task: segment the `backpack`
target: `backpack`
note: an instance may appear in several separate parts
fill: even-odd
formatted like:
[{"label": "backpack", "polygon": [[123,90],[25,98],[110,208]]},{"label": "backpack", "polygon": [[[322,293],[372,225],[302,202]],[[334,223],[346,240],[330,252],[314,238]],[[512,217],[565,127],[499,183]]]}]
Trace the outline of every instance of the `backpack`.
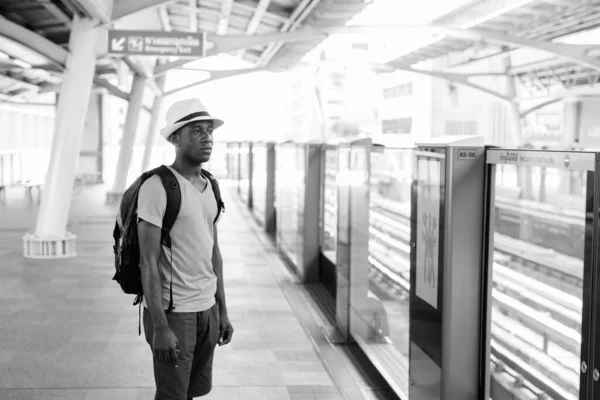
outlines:
[{"label": "backpack", "polygon": [[[113,233],[114,243],[115,266],[116,272],[112,279],[117,281],[124,293],[136,295],[133,305],[140,305],[140,320],[141,318],[141,304],[143,297],[143,288],[141,279],[139,242],[137,232],[138,219],[137,214],[138,196],[140,188],[145,181],[156,174],[160,177],[166,192],[167,202],[162,225],[161,244],[171,250],[171,243],[170,232],[178,216],[181,205],[181,192],[177,178],[167,166],[163,165],[159,167],[144,173],[124,192],[117,216]],[[207,171],[202,168],[202,173],[210,182],[216,199],[218,211],[214,221],[216,223],[225,209],[217,180]],[[170,302],[166,314],[174,310],[172,288],[172,269],[171,271]],[[138,328],[141,336],[141,321]]]}]

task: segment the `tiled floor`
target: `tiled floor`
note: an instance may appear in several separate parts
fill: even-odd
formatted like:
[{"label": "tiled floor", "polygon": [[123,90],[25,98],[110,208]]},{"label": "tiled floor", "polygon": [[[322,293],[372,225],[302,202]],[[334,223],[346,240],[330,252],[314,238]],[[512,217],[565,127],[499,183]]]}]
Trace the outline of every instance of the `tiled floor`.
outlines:
[{"label": "tiled floor", "polygon": [[[74,195],[69,230],[77,235],[78,258],[49,261],[29,260],[22,257],[22,234],[34,227],[37,205],[27,202],[22,189],[8,189],[6,203],[0,203],[0,399],[87,400],[153,399],[154,389],[151,354],[143,335],[138,337],[138,308],[131,305],[134,296],[124,295],[113,280],[112,233],[115,209],[104,205],[106,188],[94,187]],[[216,350],[213,391],[205,399],[234,400],[255,399],[259,400],[343,399],[276,282],[271,269],[278,256],[263,247],[252,231],[232,193],[225,193],[228,208],[220,224],[219,238],[225,264],[225,284],[230,317],[235,329],[233,343]]]}]

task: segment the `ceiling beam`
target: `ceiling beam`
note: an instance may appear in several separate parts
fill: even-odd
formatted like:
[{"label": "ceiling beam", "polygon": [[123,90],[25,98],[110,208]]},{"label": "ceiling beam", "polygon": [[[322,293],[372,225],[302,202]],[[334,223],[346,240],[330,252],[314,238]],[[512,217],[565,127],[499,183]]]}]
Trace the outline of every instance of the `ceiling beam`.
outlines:
[{"label": "ceiling beam", "polygon": [[98,86],[105,88],[108,92],[114,96],[122,99],[126,101],[129,101],[129,94],[123,91],[109,82],[103,79],[96,77],[95,76],[93,82]]},{"label": "ceiling beam", "polygon": [[115,1],[113,6],[112,15],[112,20],[116,20],[131,14],[148,9],[160,6],[165,6],[176,2],[179,0],[129,0],[125,1]]},{"label": "ceiling beam", "polygon": [[155,96],[160,97],[162,96],[164,92],[158,85],[153,77],[152,69],[147,68],[141,61],[138,57],[124,57],[123,60],[128,67],[137,75],[141,77],[148,78],[145,81],[146,85],[153,91]]},{"label": "ceiling beam", "polygon": [[527,108],[525,108],[521,112],[521,116],[523,117],[532,112],[545,106],[569,97],[578,97],[595,98],[600,97],[600,86],[596,85],[592,87],[586,85],[572,88],[570,89],[564,89],[545,95],[529,97],[530,98],[519,98],[518,100],[521,104],[534,102],[535,103]]},{"label": "ceiling beam", "polygon": [[164,93],[165,97],[193,87],[218,80],[250,73],[264,71],[267,69],[260,67],[256,68],[241,69],[231,70],[215,70],[195,69],[193,70],[200,71],[210,72],[210,78],[192,83],[179,88],[174,89]]},{"label": "ceiling beam", "polygon": [[44,8],[54,16],[57,20],[61,22],[61,24],[69,28],[73,27],[72,26],[72,22],[70,17],[57,6],[51,2],[43,1],[39,2]]},{"label": "ceiling beam", "polygon": [[[299,41],[315,39],[323,39],[329,35],[325,32],[320,30],[309,30],[302,32],[280,32],[268,34],[248,36],[244,35],[235,35],[215,36],[207,35],[207,41],[212,43],[214,46],[206,51],[206,56],[212,56],[261,45],[265,45],[280,41]],[[155,68],[154,75],[165,74],[168,70],[182,66],[193,61],[194,58],[180,59],[162,65]]]},{"label": "ceiling beam", "polygon": [[162,5],[163,6],[158,7],[157,11],[158,13],[162,28],[165,31],[172,31],[172,27],[169,15],[166,6]]},{"label": "ceiling beam", "polygon": [[216,30],[217,35],[226,35],[228,28],[234,0],[221,0],[221,9],[219,19],[217,25],[217,32]]},{"label": "ceiling beam", "polygon": [[45,57],[56,66],[63,68],[66,62],[68,51],[42,36],[19,25],[1,16],[0,17],[0,35],[8,38],[35,51]]},{"label": "ceiling beam", "polygon": [[505,14],[495,18],[494,20],[503,22],[506,21],[511,22],[517,25],[530,23],[534,21],[534,19],[530,17],[523,15]]},{"label": "ceiling beam", "polygon": [[256,7],[253,15],[246,29],[246,34],[251,35],[255,33],[267,11],[268,7],[272,0],[259,0],[259,1]]},{"label": "ceiling beam", "polygon": [[[262,20],[265,15],[271,0],[259,0],[258,4],[257,4],[252,17],[247,26],[246,31],[246,35],[253,35],[257,30]],[[242,59],[245,52],[245,49],[238,51],[237,56]]]},{"label": "ceiling beam", "polygon": [[[320,28],[308,27],[298,31],[290,32],[281,32],[250,36],[242,35],[228,35],[222,36],[208,35],[206,40],[210,46],[205,55],[210,56],[262,45],[272,45],[281,42],[303,41],[324,39],[330,35],[343,33],[352,34],[381,30],[398,29],[402,31],[411,30],[422,30],[428,32],[438,32],[451,36],[476,41],[485,41],[489,43],[497,43],[544,51],[581,65],[600,71],[600,59],[590,56],[589,52],[600,47],[596,45],[575,45],[516,37],[505,34],[475,29],[466,30],[442,25],[399,25],[357,26],[351,26]],[[161,74],[173,68],[181,66],[192,61],[194,59],[180,59],[161,66],[155,70],[155,74]],[[390,63],[401,60],[400,57]],[[268,55],[266,59],[272,55]]]},{"label": "ceiling beam", "polygon": [[[26,81],[20,78],[15,77],[10,75],[11,74],[0,74],[0,78],[1,77],[8,80],[12,82],[13,86],[18,87],[24,88],[25,89],[29,92],[34,91],[39,91],[40,87],[37,85]],[[11,90],[9,86],[8,90]]]},{"label": "ceiling beam", "polygon": [[[315,7],[319,4],[320,0],[302,0],[298,5],[290,16],[287,22],[282,25],[280,32],[289,32],[294,31],[297,27],[310,13]],[[280,48],[284,45],[284,42],[270,44],[266,49],[265,49],[260,58],[259,64],[263,66],[267,65]]]},{"label": "ceiling beam", "polygon": [[461,30],[448,28],[448,34],[455,36],[468,38],[474,40],[482,40],[504,44],[515,45],[520,47],[543,51],[584,66],[600,71],[600,59],[588,55],[589,51],[600,46],[568,44],[523,38],[524,37],[516,37],[505,34],[500,34],[493,32],[484,31],[475,29],[471,30]]},{"label": "ceiling beam", "polygon": [[22,100],[17,100],[10,96],[5,95],[0,93],[0,103],[14,104],[23,105],[47,106],[55,107],[57,105],[54,103],[31,102],[28,101]]},{"label": "ceiling beam", "polygon": [[506,31],[515,28],[515,24],[513,22],[509,21],[489,21],[482,24],[482,28],[486,29],[502,31]]},{"label": "ceiling beam", "polygon": [[50,92],[57,92],[60,88],[61,85],[59,84],[53,84],[48,83],[40,85],[40,89],[39,93],[42,94]]},{"label": "ceiling beam", "polygon": [[[56,67],[56,70],[63,72],[69,52],[65,49],[52,42],[40,35],[8,20],[0,15],[0,34],[33,50],[45,57],[52,63],[51,67]],[[112,94],[123,99],[128,100],[128,95],[104,79],[94,76],[94,84],[107,88],[106,89]]]},{"label": "ceiling beam", "polygon": [[198,16],[196,13],[198,10],[198,5],[197,0],[189,0],[189,7],[194,11],[189,14],[189,30],[194,33],[198,32]]},{"label": "ceiling beam", "polygon": [[579,5],[570,0],[541,0],[542,3],[566,7],[573,7]]},{"label": "ceiling beam", "polygon": [[[111,24],[111,15],[110,10],[106,9],[106,1],[88,0],[77,0],[78,4],[83,8],[89,17],[90,17],[105,24]],[[117,3],[123,3],[122,1]]]}]

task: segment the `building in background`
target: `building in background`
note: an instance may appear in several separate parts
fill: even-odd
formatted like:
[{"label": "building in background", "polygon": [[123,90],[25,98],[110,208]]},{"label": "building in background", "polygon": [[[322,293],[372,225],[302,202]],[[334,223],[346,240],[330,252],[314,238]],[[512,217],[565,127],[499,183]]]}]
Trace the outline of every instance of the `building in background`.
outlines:
[{"label": "building in background", "polygon": [[285,140],[308,141],[327,141],[355,137],[374,136],[380,134],[381,128],[379,117],[380,93],[377,75],[372,69],[369,62],[369,44],[348,35],[341,35],[324,43],[306,56],[302,65],[296,67],[288,73],[289,97],[289,127]]}]

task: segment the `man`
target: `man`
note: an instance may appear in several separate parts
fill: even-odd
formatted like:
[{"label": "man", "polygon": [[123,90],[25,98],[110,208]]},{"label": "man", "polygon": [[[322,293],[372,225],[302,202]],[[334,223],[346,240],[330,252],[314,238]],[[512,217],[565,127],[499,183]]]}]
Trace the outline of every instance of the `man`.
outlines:
[{"label": "man", "polygon": [[[215,346],[228,344],[232,340],[233,329],[228,317],[223,282],[222,259],[219,249],[215,219],[218,210],[211,184],[201,172],[202,165],[210,159],[213,141],[213,130],[221,126],[223,121],[211,117],[200,101],[192,99],[175,103],[166,114],[167,126],[161,130],[161,135],[175,147],[176,155],[174,163],[169,167],[177,178],[181,191],[181,209],[170,233],[172,245],[171,251],[160,245],[162,220],[166,207],[166,193],[158,175],[152,176],[141,186],[138,197],[138,234],[141,260],[140,265],[144,294],[143,307],[143,319],[145,335],[154,357],[154,373],[157,390],[155,400],[183,400],[206,395],[212,389],[212,365]],[[173,295],[173,311],[167,312],[171,279]]]}]

